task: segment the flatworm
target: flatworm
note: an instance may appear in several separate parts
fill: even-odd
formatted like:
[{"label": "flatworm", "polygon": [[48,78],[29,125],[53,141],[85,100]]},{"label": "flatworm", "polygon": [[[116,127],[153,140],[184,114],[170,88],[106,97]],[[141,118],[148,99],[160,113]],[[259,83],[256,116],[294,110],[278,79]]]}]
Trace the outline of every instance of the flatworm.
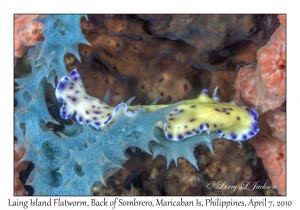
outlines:
[{"label": "flatworm", "polygon": [[[219,136],[230,140],[239,141],[247,140],[255,135],[259,130],[257,121],[258,115],[254,109],[250,110],[246,107],[237,105],[233,102],[225,103],[216,96],[218,86],[213,93],[212,99],[208,96],[208,92],[205,88],[198,98],[189,100],[172,111],[167,119],[168,125],[160,121],[155,125],[163,130],[167,139],[175,141],[179,141],[191,136],[198,135],[205,130],[208,133],[216,131]],[[108,105],[99,99],[90,96],[86,93],[82,83],[82,79],[75,68],[69,75],[61,79],[58,84],[55,93],[58,100],[63,103],[60,113],[62,118],[69,119],[76,111],[76,119],[81,124],[87,123],[99,130],[103,127],[114,121],[118,113],[120,104],[114,107]],[[136,115],[136,111],[139,107],[147,112],[152,112],[169,105],[150,105],[128,106],[122,103],[126,108],[126,113],[130,116]]]},{"label": "flatworm", "polygon": [[[60,110],[60,114],[63,119],[69,119],[76,111],[76,120],[81,124],[90,124],[98,130],[110,123],[116,115],[117,110],[113,107],[109,106],[99,99],[88,95],[85,90],[83,86],[81,77],[75,68],[66,77],[65,77],[60,80],[55,91],[55,95],[60,102],[63,102],[63,106]],[[70,87],[74,87],[71,90]],[[109,117],[112,115],[114,117]]]}]

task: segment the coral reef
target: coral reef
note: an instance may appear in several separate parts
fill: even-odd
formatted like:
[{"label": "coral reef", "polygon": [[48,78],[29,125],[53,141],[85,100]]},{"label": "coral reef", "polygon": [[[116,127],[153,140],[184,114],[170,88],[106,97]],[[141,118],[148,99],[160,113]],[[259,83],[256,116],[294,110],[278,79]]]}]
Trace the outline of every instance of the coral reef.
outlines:
[{"label": "coral reef", "polygon": [[260,113],[264,113],[258,121],[261,131],[250,141],[255,148],[258,157],[262,158],[265,167],[272,182],[272,184],[276,186],[279,194],[284,196],[286,193],[286,116],[285,105],[284,103],[286,99],[286,42],[285,15],[278,15],[278,18],[281,24],[271,37],[267,44],[258,50],[257,55],[257,64],[255,65],[246,66],[240,69],[236,80],[235,87],[237,90],[235,97],[236,104],[252,106]]},{"label": "coral reef", "polygon": [[[83,80],[88,94],[102,99],[106,91],[110,88],[109,105],[115,106],[135,95],[136,97],[132,104],[148,104],[160,96],[163,96],[159,103],[168,104],[187,99],[196,98],[203,89],[208,89],[209,94],[219,85],[219,90],[216,94],[225,101],[230,101],[234,89],[233,85],[236,76],[235,67],[249,61],[254,62],[257,49],[265,44],[279,23],[275,15],[230,15],[198,16],[166,15],[158,16],[159,21],[153,21],[156,17],[148,15],[89,15],[88,21],[80,15],[75,16],[55,15],[46,15],[36,19],[45,26],[42,32],[46,41],[36,44],[36,48],[30,48],[27,57],[30,61],[31,71],[27,76],[19,72],[14,75],[21,77],[15,80],[17,84],[15,116],[15,135],[18,140],[16,151],[25,148],[27,152],[20,161],[31,160],[35,167],[29,177],[26,184],[33,186],[35,195],[44,194],[92,194],[94,189],[94,194],[133,195],[180,195],[234,194],[228,191],[207,191],[204,186],[207,181],[217,181],[221,178],[230,180],[230,184],[237,184],[245,177],[252,182],[261,179],[257,174],[261,174],[262,168],[251,162],[253,157],[246,154],[247,143],[240,148],[238,143],[222,139],[214,141],[218,136],[213,133],[188,138],[183,141],[174,142],[166,140],[165,136],[156,128],[151,135],[151,125],[143,130],[144,134],[157,142],[142,138],[137,132],[135,137],[120,135],[112,140],[111,133],[116,133],[128,118],[120,115],[111,127],[102,131],[99,137],[95,137],[99,132],[86,125],[81,126],[72,119],[64,120],[59,117],[60,105],[54,95],[55,83],[68,74],[67,70],[77,69]],[[159,115],[160,119],[180,103],[161,109],[151,113],[143,113],[139,110],[137,118],[126,125],[127,132],[141,127],[139,120],[147,119],[147,123]],[[147,161],[131,155],[128,161],[128,148],[139,147],[157,158],[152,161],[151,156],[145,153]],[[142,189],[134,180],[137,175],[143,177]],[[227,149],[215,149],[216,142],[224,142]],[[200,40],[203,34],[209,34],[206,40],[198,44],[193,39]],[[231,168],[228,162],[242,158]],[[223,33],[218,33],[218,27],[214,27],[218,21]],[[212,141],[216,157],[210,154]],[[176,23],[180,18],[182,22],[182,29]],[[236,194],[245,195],[247,191],[241,190]],[[264,191],[255,192],[260,195],[268,193]],[[155,24],[162,30],[153,30]],[[191,35],[179,34],[185,30]],[[198,144],[204,144],[209,147],[202,146],[195,148]],[[201,45],[206,42],[210,44],[206,47]],[[123,165],[124,169],[114,173]],[[162,29],[170,24],[170,29]],[[104,189],[103,182],[109,187]],[[146,167],[157,163],[157,166]],[[137,161],[130,166],[132,160]],[[222,176],[216,176],[221,171]],[[166,159],[160,158],[162,154]],[[266,182],[267,176],[262,181]]]}]

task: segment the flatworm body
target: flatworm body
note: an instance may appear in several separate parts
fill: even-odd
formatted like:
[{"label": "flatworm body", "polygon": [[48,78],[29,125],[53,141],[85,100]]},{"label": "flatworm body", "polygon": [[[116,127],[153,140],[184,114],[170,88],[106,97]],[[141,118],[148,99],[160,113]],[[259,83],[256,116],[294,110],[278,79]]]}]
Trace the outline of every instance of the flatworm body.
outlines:
[{"label": "flatworm body", "polygon": [[[118,111],[118,107],[112,107],[108,105],[99,99],[88,95],[85,90],[82,83],[82,78],[75,68],[69,75],[61,79],[56,88],[55,94],[58,101],[64,103],[60,110],[60,114],[63,119],[70,119],[76,111],[76,120],[81,124],[89,124],[96,128],[97,130],[101,130],[101,128],[108,125],[115,117]],[[128,115],[129,114],[133,115],[135,113],[128,111]]]},{"label": "flatworm body", "polygon": [[[189,100],[172,111],[168,116],[167,123],[159,122],[155,125],[163,130],[167,139],[175,141],[182,140],[191,136],[197,135],[204,131],[208,133],[216,131],[219,136],[230,140],[239,141],[246,140],[254,136],[259,130],[257,121],[258,115],[253,108],[251,111],[246,107],[237,106],[234,102],[227,103],[220,100],[216,95],[217,88],[216,88],[211,99],[208,95],[208,91],[204,89],[197,99]],[[111,107],[99,99],[90,96],[86,93],[82,83],[82,79],[75,68],[69,75],[61,79],[56,89],[55,93],[58,100],[63,103],[60,113],[62,118],[67,119],[71,118],[74,112],[76,112],[76,119],[81,124],[89,124],[99,130],[103,127],[114,121],[118,113],[119,105],[115,107]],[[146,112],[153,112],[169,105],[141,105],[140,107]],[[134,116],[139,106],[127,106],[127,112],[128,116]]]}]

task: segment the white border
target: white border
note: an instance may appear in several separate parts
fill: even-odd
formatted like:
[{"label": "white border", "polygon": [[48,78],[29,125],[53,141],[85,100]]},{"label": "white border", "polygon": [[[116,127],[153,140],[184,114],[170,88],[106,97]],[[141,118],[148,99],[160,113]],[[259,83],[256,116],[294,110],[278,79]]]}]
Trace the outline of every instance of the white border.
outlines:
[{"label": "white border", "polygon": [[[161,0],[143,1],[69,1],[53,0],[49,1],[19,0],[12,1],[1,1],[0,5],[1,13],[1,30],[0,35],[2,43],[0,52],[1,68],[1,78],[0,89],[2,98],[2,102],[0,111],[1,117],[0,126],[1,130],[4,134],[1,139],[2,142],[0,155],[1,167],[1,174],[0,207],[8,207],[8,199],[18,199],[18,197],[13,197],[13,189],[12,185],[13,179],[13,80],[13,14],[16,13],[120,13],[181,13],[185,14],[196,13],[237,13],[241,14],[246,13],[287,13],[287,95],[288,99],[287,104],[287,157],[288,161],[287,166],[287,197],[268,197],[268,200],[291,200],[293,203],[293,207],[300,207],[298,195],[299,183],[298,178],[300,173],[299,168],[299,146],[295,144],[300,141],[298,138],[299,112],[299,103],[297,99],[299,96],[299,83],[297,75],[299,75],[299,25],[299,6],[291,1],[266,0],[244,1],[244,2],[236,0],[232,1],[217,0],[211,1],[163,1]],[[72,197],[72,200],[90,200],[92,197]],[[252,199],[249,197],[234,197],[234,200],[247,200]],[[142,197],[142,200],[152,200],[159,197]],[[195,199],[198,197],[185,197],[185,200]],[[222,197],[220,198],[229,200],[233,197]],[[169,199],[179,199],[179,197],[169,197]],[[258,200],[262,197],[255,197],[254,199]],[[208,197],[201,197],[202,201]],[[114,196],[107,199],[113,200]],[[40,199],[48,199],[46,196]],[[263,209],[260,206],[255,209]],[[132,199],[127,197],[123,199]]]}]

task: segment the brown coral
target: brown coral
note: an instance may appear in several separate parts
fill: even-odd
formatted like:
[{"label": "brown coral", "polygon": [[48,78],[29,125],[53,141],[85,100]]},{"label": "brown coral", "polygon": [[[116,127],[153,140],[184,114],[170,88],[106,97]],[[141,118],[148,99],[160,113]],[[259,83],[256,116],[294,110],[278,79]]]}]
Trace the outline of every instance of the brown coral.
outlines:
[{"label": "brown coral", "polygon": [[149,14],[145,15],[137,15],[149,22],[144,27],[149,30],[154,36],[161,37],[166,37],[172,40],[183,40],[190,45],[195,47],[201,55],[202,68],[213,70],[220,70],[227,69],[231,59],[229,58],[236,56],[236,55],[233,49],[238,45],[243,45],[245,41],[250,39],[259,45],[265,44],[270,36],[279,25],[275,15],[152,15]]},{"label": "brown coral", "polygon": [[[149,21],[153,25],[165,27],[169,21],[174,22],[173,27],[177,27],[176,20],[181,18],[184,23],[184,28],[192,27],[205,33],[215,33],[213,24],[203,24],[200,18],[214,22],[222,21],[223,26],[228,33],[241,33],[249,27],[255,26],[250,21],[259,17],[249,15],[244,17],[220,15],[204,16],[199,15],[185,16],[175,15],[168,21],[168,15],[159,15],[155,16],[147,15],[90,15],[88,23],[82,23],[86,37],[93,46],[80,45],[79,49],[82,59],[81,65],[68,55],[68,70],[76,68],[80,71],[87,69],[97,72],[99,78],[105,78],[105,74],[110,76],[109,82],[105,79],[105,84],[98,81],[93,89],[98,91],[89,94],[102,98],[108,87],[112,90],[112,104],[118,103],[122,100],[126,100],[132,96],[136,97],[134,103],[150,103],[159,96],[163,96],[159,103],[170,103],[189,98],[195,98],[206,87],[211,93],[215,87],[219,86],[222,96],[226,95],[223,100],[230,101],[233,88],[232,83],[227,83],[237,76],[232,71],[236,64],[255,60],[254,56],[259,46],[244,35],[240,37],[239,42],[234,42],[232,38],[231,44],[226,42],[227,38],[222,36],[217,37],[223,44],[219,45],[210,40],[214,47],[199,49],[186,42],[184,37],[176,35],[176,40],[168,39],[169,35],[158,35],[154,33],[149,33],[148,26]],[[128,94],[122,95],[120,90],[114,91],[113,83],[121,80],[121,90],[127,90]],[[245,28],[236,32],[232,22],[236,22]],[[267,34],[274,30],[269,25],[263,32]],[[221,70],[225,73],[216,73],[204,70]],[[211,36],[204,36],[205,40],[200,41],[203,43],[209,40]],[[196,19],[195,23],[183,20]],[[222,82],[222,75],[229,79]],[[261,42],[266,42],[265,38],[260,38]],[[172,33],[178,32],[173,28],[171,28]],[[268,17],[274,22],[272,16]],[[258,26],[257,33],[261,30]],[[247,27],[242,25],[248,23]]]},{"label": "brown coral", "polygon": [[[93,47],[85,46],[80,46],[80,51],[83,56],[83,64],[74,63],[70,62],[70,65],[66,67],[70,70],[76,67],[79,71],[84,70],[88,64],[89,70],[96,73],[94,74],[99,74],[98,78],[107,78],[96,82],[97,87],[92,88],[98,90],[93,93],[89,92],[89,88],[87,88],[87,92],[92,95],[102,98],[109,86],[111,88],[113,97],[119,95],[118,100],[113,99],[113,103],[118,103],[122,100],[126,100],[133,96],[136,96],[134,103],[149,103],[160,96],[163,96],[160,103],[168,103],[182,100],[187,97],[196,97],[204,88],[209,86],[211,73],[207,71],[202,71],[193,67],[189,63],[191,59],[196,62],[199,56],[196,50],[182,42],[175,43],[170,40],[163,40],[155,38],[148,40],[138,40],[120,35],[112,35],[102,26],[98,26],[96,22],[90,21],[91,30],[86,30],[86,36]],[[113,90],[117,81],[125,86],[117,91]],[[121,92],[129,93],[122,96]],[[94,58],[91,62],[87,58]],[[105,77],[109,75],[110,79]]]}]

